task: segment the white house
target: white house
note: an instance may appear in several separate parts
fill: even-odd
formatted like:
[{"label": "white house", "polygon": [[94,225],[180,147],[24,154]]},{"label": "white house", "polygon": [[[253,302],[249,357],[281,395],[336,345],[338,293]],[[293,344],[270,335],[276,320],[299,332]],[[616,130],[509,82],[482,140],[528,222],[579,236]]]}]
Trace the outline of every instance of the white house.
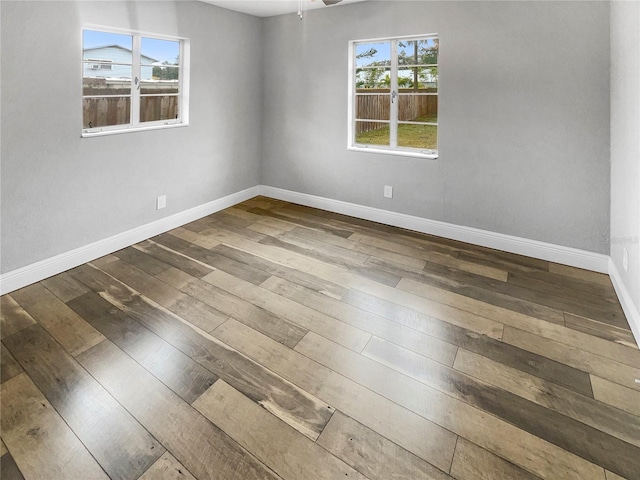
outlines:
[{"label": "white house", "polygon": [[[131,67],[126,64],[131,64],[132,51],[128,48],[117,45],[107,45],[105,46],[87,48],[83,50],[83,58],[86,62],[83,68],[83,77],[90,77],[119,78],[122,77],[131,78]],[[152,79],[153,66],[141,66],[141,80],[147,80]],[[142,62],[149,65],[158,62],[158,60],[142,55]]]}]

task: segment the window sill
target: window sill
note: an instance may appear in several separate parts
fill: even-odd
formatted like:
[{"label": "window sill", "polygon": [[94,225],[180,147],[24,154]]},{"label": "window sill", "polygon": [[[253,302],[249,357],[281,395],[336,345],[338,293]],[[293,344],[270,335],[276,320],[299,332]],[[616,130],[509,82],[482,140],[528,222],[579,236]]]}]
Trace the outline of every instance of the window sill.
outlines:
[{"label": "window sill", "polygon": [[419,158],[430,159],[439,159],[439,154],[423,153],[418,150],[414,151],[406,150],[400,150],[380,148],[363,146],[349,146],[346,150],[368,153],[382,154],[389,155],[398,156]]},{"label": "window sill", "polygon": [[88,130],[83,130],[81,136],[82,138],[86,138],[122,134],[136,132],[183,127],[189,126],[189,123],[173,123],[171,124],[158,124],[140,127],[114,128],[105,127],[104,129],[97,128]]}]

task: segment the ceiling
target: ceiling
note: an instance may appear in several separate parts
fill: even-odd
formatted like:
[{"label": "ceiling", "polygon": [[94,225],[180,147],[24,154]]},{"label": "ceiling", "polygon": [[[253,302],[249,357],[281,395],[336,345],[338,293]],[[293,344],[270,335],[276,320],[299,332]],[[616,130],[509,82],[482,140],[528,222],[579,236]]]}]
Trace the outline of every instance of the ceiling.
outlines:
[{"label": "ceiling", "polygon": [[[299,6],[299,0],[200,0],[207,3],[219,6],[228,9],[261,17],[265,17],[293,13],[297,13]],[[366,0],[343,0],[338,4],[331,6],[327,6],[320,0],[302,0],[302,12],[314,9],[323,8],[337,8],[346,4],[358,2]]]}]

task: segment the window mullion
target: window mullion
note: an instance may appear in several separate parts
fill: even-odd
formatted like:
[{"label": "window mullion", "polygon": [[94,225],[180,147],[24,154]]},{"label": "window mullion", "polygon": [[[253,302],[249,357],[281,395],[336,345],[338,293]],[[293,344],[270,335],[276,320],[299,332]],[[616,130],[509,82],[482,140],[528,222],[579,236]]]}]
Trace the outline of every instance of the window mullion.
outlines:
[{"label": "window mullion", "polygon": [[390,147],[395,148],[397,147],[398,126],[398,120],[399,104],[400,98],[398,94],[398,65],[397,40],[391,40],[391,61],[390,84],[391,93],[390,124]]},{"label": "window mullion", "polygon": [[133,80],[132,84],[131,107],[131,125],[136,126],[140,124],[140,104],[141,78],[141,36],[137,34],[133,35],[132,70],[132,74]]}]

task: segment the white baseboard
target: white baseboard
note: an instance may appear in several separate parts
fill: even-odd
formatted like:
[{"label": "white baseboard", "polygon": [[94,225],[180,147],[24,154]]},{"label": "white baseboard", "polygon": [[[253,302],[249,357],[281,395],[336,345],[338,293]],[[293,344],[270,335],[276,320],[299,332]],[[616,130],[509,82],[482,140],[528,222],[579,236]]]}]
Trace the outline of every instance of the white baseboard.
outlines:
[{"label": "white baseboard", "polygon": [[0,276],[0,294],[4,294],[44,279],[123,248],[239,203],[257,195],[261,195],[412,230],[563,264],[603,273],[609,273],[609,256],[527,239],[384,210],[312,195],[261,185],[244,190],[93,243],[78,248],[4,274]]},{"label": "white baseboard", "polygon": [[609,273],[609,256],[568,247],[467,227],[384,210],[317,196],[262,185],[259,190],[261,195],[281,200],[317,208],[407,229],[513,253],[549,261],[602,273]]},{"label": "white baseboard", "polygon": [[617,268],[611,259],[609,261],[609,274],[613,285],[627,320],[637,343],[640,347],[640,312],[639,307],[635,305],[631,296],[628,290],[624,284],[621,276]]},{"label": "white baseboard", "polygon": [[253,197],[259,195],[259,186],[255,186],[169,216],[133,229],[75,249],[35,263],[0,275],[0,295],[2,295],[47,278],[144,240],[229,207]]}]

